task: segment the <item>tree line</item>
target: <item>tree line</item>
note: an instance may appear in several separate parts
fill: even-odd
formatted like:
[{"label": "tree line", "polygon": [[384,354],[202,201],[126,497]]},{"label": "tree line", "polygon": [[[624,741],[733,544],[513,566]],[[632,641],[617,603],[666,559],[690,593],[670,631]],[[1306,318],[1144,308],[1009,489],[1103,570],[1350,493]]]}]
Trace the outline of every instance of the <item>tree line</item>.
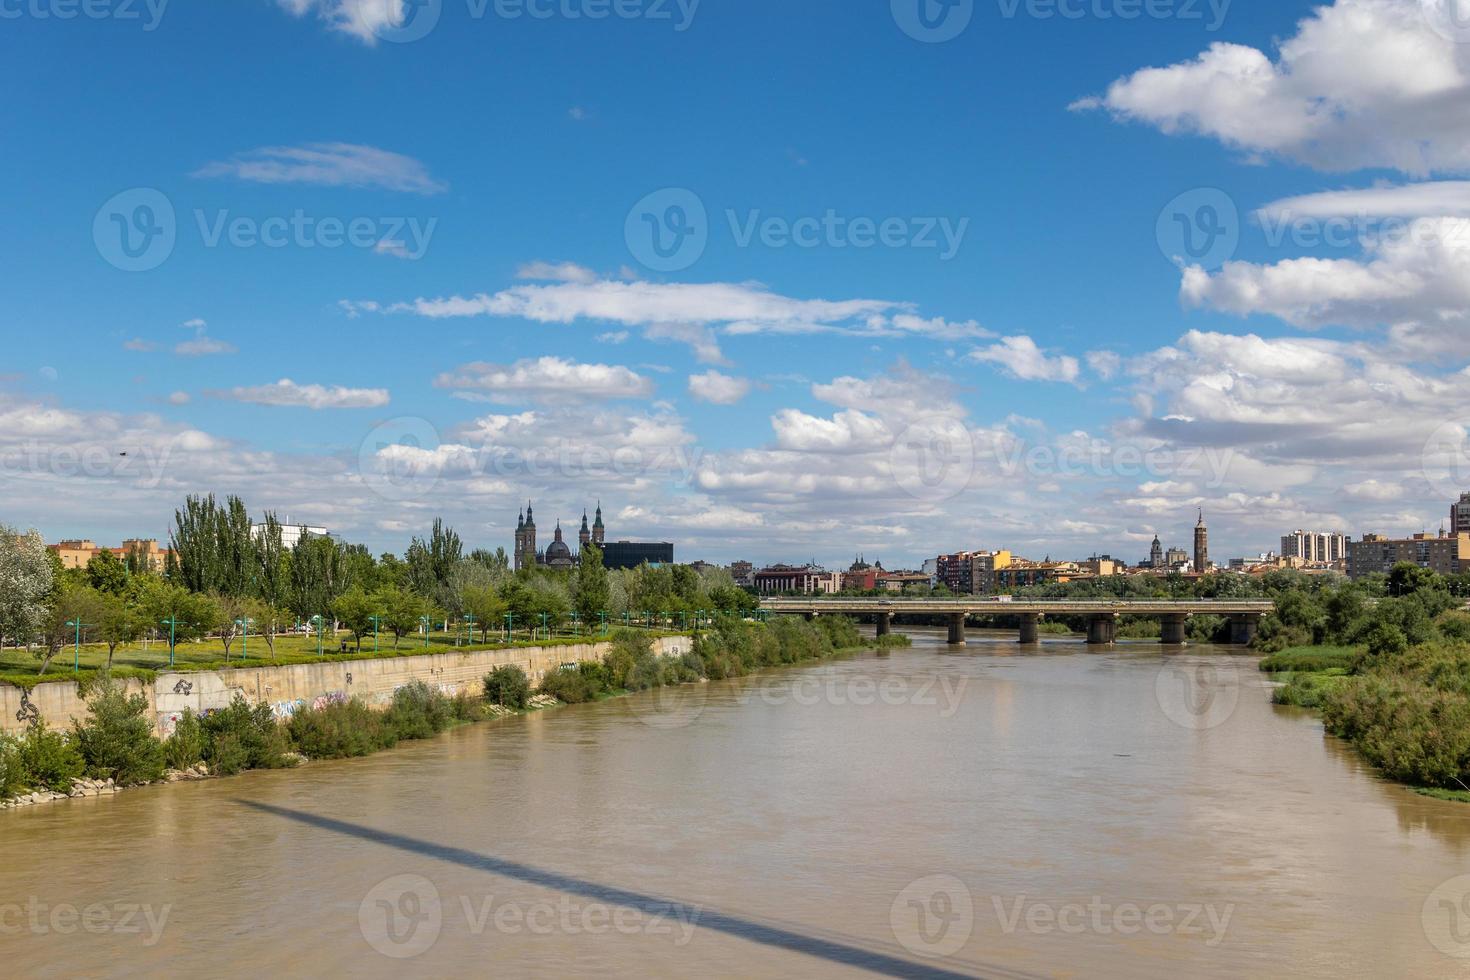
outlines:
[{"label": "tree line", "polygon": [[306,534],[286,547],[281,522],[270,511],[254,522],[240,497],[189,496],[174,515],[165,567],[156,573],[136,556],[99,551],[84,568],[65,569],[35,531],[25,533],[0,525],[0,642],[31,646],[43,673],[62,649],[78,640],[107,646],[109,667],[119,646],[150,637],[177,642],[217,636],[228,660],[235,641],[246,631],[262,639],[273,658],[279,636],[296,630],[349,631],[358,650],[365,636],[391,636],[395,648],[408,636],[445,629],[464,630],[486,643],[505,630],[593,626],[714,611],[749,611],[756,601],[723,570],[679,566],[608,571],[596,547],[584,548],[574,569],[531,568],[513,572],[505,549],[467,551],[459,534],[437,518],[425,537],[414,537],[402,555],[386,552],[375,556],[369,548],[331,536]]}]

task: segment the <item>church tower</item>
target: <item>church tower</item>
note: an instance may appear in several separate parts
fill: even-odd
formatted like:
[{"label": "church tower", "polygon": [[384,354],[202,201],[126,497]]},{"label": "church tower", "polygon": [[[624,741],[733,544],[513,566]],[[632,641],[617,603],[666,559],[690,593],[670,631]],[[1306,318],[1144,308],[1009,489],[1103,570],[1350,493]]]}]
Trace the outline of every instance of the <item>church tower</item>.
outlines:
[{"label": "church tower", "polygon": [[1208,529],[1201,510],[1194,534],[1194,571],[1198,574],[1205,574],[1209,568],[1208,545]]},{"label": "church tower", "polygon": [[1162,568],[1165,563],[1165,559],[1163,547],[1161,542],[1157,535],[1156,535],[1152,543],[1150,554],[1150,567],[1157,569]]},{"label": "church tower", "polygon": [[591,541],[591,532],[589,528],[587,513],[584,511],[578,537],[580,549],[585,550]]},{"label": "church tower", "polygon": [[518,521],[514,541],[512,556],[515,570],[521,570],[524,551],[525,518],[524,511],[518,511]]},{"label": "church tower", "polygon": [[603,547],[605,531],[600,504],[599,500],[595,513],[595,519],[592,528],[592,543],[600,549]]},{"label": "church tower", "polygon": [[519,539],[516,568],[532,568],[536,566],[537,562],[536,531],[532,506],[528,501],[523,524]]}]

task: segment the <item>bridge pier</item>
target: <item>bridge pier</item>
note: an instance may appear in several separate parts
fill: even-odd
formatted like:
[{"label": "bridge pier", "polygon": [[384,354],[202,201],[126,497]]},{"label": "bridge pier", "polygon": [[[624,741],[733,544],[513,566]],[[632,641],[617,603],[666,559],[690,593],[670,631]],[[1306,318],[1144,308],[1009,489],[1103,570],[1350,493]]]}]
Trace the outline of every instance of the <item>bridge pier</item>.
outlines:
[{"label": "bridge pier", "polygon": [[966,644],[965,631],[966,614],[962,613],[950,615],[948,623],[948,643],[955,646]]},{"label": "bridge pier", "polygon": [[891,631],[892,614],[887,612],[879,612],[876,618],[876,636],[881,637],[890,635]]},{"label": "bridge pier", "polygon": [[1230,642],[1235,645],[1250,645],[1258,631],[1261,617],[1254,614],[1231,615],[1230,622]]},{"label": "bridge pier", "polygon": [[1035,645],[1039,643],[1039,634],[1040,614],[1028,613],[1020,616],[1020,633],[1019,642],[1023,645]]},{"label": "bridge pier", "polygon": [[1116,640],[1116,633],[1117,613],[1112,613],[1093,614],[1089,619],[1088,626],[1088,645],[1112,645]]},{"label": "bridge pier", "polygon": [[1164,646],[1186,646],[1188,614],[1169,614],[1161,617],[1162,628],[1161,641]]}]

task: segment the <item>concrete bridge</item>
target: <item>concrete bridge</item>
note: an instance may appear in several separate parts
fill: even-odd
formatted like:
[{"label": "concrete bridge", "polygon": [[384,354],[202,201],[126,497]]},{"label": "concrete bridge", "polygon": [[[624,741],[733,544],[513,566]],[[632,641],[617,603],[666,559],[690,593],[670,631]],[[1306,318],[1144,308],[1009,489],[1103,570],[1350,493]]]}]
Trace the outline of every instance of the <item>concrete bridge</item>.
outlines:
[{"label": "concrete bridge", "polygon": [[1088,644],[1103,645],[1115,643],[1118,618],[1123,615],[1157,617],[1162,623],[1162,642],[1166,645],[1183,645],[1186,641],[1188,620],[1195,615],[1225,616],[1230,620],[1230,643],[1244,645],[1252,642],[1262,618],[1275,608],[1271,601],[1247,600],[1152,600],[1140,599],[1060,600],[981,597],[948,599],[902,599],[815,597],[762,599],[761,608],[769,613],[805,615],[809,618],[824,614],[872,615],[876,618],[878,636],[890,633],[894,615],[945,616],[949,624],[949,644],[964,645],[966,619],[971,616],[1009,616],[1020,618],[1020,643],[1029,645],[1039,642],[1039,623],[1044,616],[1081,616],[1088,619]]}]

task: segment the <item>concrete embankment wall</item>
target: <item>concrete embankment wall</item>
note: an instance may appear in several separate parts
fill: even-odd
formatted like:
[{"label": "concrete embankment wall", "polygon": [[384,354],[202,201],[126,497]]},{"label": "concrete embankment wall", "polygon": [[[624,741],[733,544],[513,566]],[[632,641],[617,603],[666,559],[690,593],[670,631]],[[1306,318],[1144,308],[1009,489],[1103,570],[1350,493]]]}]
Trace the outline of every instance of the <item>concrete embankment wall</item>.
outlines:
[{"label": "concrete embankment wall", "polygon": [[[599,659],[611,650],[610,642],[465,652],[448,652],[397,658],[345,660],[327,663],[263,666],[204,672],[160,672],[152,683],[130,678],[122,682],[128,694],[141,693],[148,699],[160,735],[167,735],[186,708],[199,712],[227,707],[237,692],[253,703],[265,701],[282,720],[331,697],[357,697],[369,703],[387,704],[396,690],[418,679],[449,695],[481,692],[484,676],[498,666],[515,665],[523,669],[535,685],[548,672],[568,663]],[[32,706],[51,729],[68,729],[74,719],[83,719],[89,713],[74,681],[39,684],[29,693],[12,686],[0,686],[0,731],[17,733],[25,729]],[[654,640],[655,653],[679,656],[691,649],[692,639],[680,636]]]}]

